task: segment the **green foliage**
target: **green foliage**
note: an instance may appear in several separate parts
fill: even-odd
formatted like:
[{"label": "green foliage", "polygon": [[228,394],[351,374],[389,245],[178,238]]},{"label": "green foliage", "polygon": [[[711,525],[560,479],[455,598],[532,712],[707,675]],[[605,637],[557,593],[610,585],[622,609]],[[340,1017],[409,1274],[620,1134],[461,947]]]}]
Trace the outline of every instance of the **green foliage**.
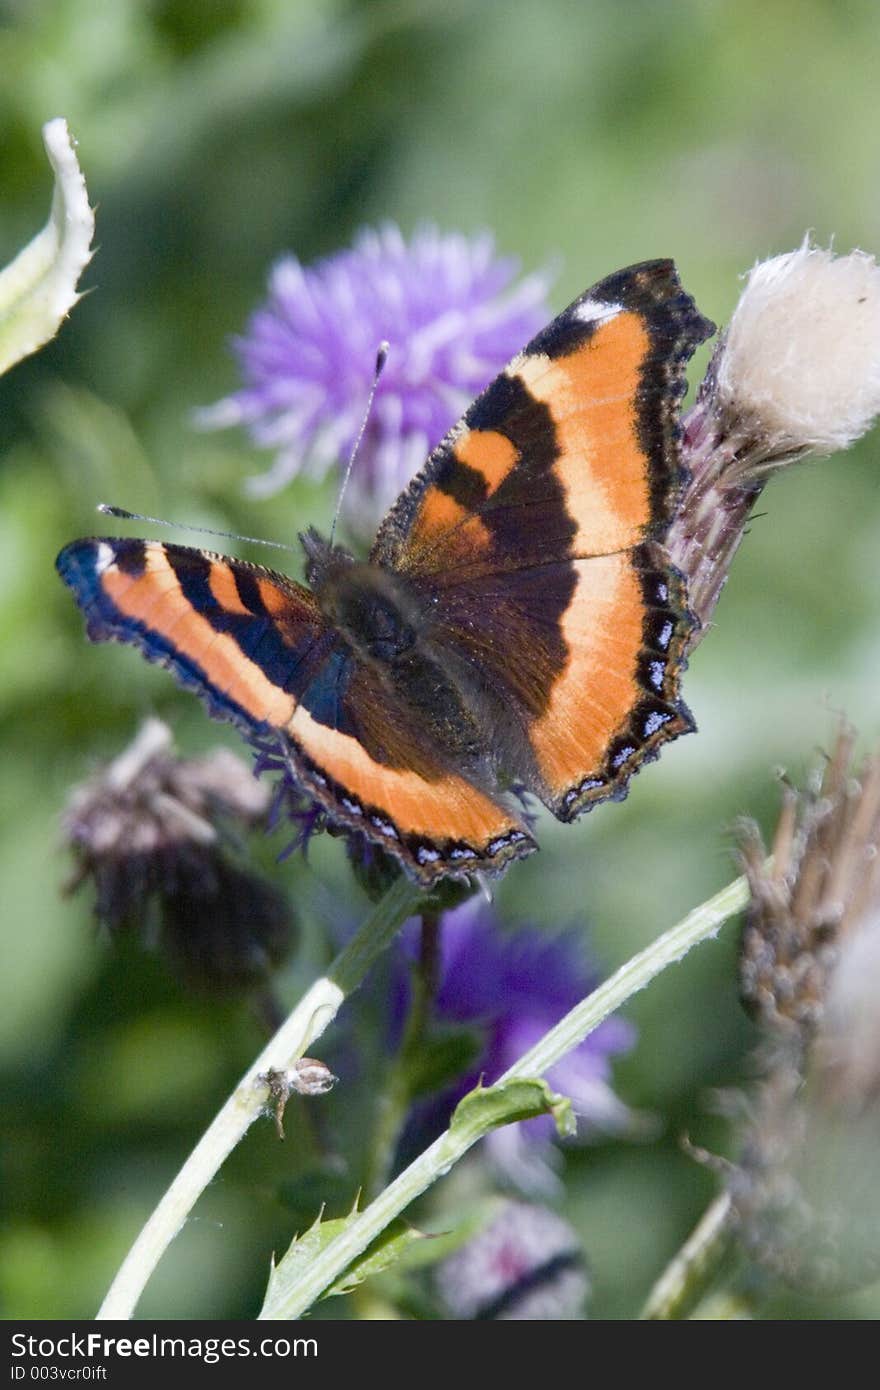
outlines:
[{"label": "green foliage", "polygon": [[[272,1266],[261,1316],[268,1319],[278,1316],[288,1288],[306,1273],[309,1266],[331,1241],[343,1233],[357,1214],[356,1207],[348,1217],[325,1220],[319,1219],[302,1235],[295,1237],[284,1257]],[[390,1225],[324,1294],[324,1298],[350,1293],[367,1280],[388,1270],[417,1242],[426,1238],[401,1220]]]},{"label": "green foliage", "polygon": [[546,1113],[553,1115],[559,1137],[572,1137],[576,1127],[569,1099],[554,1092],[545,1081],[537,1079],[513,1079],[487,1087],[479,1086],[467,1094],[455,1109],[450,1126],[450,1133],[454,1138],[479,1137],[500,1125],[530,1119]]},{"label": "green foliage", "polygon": [[454,1080],[470,1071],[480,1052],[480,1038],[473,1030],[464,1028],[435,1028],[431,1033],[407,1059],[407,1093],[413,1098],[440,1092]]},{"label": "green foliage", "polygon": [[[799,243],[807,227],[838,248],[877,248],[876,97],[880,20],[872,0],[809,0],[792,5],[545,0],[450,6],[437,0],[235,0],[201,7],[182,0],[11,4],[0,4],[0,265],[45,222],[47,186],[41,122],[67,116],[98,213],[97,254],[85,277],[89,293],[50,346],[0,381],[0,874],[3,890],[0,1061],[7,1145],[3,1160],[0,1300],[14,1318],[90,1317],[147,1211],[261,1043],[260,1027],[244,1010],[217,1012],[181,993],[158,962],[130,946],[112,950],[95,934],[88,895],[61,898],[68,867],[58,847],[58,818],[70,786],[125,743],[147,711],[167,716],[187,753],[236,739],[132,651],[90,648],[52,565],[62,543],[95,530],[97,501],[288,541],[309,524],[327,525],[335,487],[300,481],[268,506],[244,498],[241,481],[266,463],[242,435],[197,436],[188,415],[235,385],[226,342],[261,296],[268,264],[288,247],[307,260],[345,244],[357,226],[384,218],[470,230],[487,225],[530,268],[559,260],[556,306],[605,273],[641,257],[673,254],[704,312],[722,322],[752,261]],[[797,780],[832,726],[828,702],[876,732],[880,502],[877,433],[846,457],[804,468],[770,487],[684,688],[700,728],[641,774],[627,799],[570,828],[541,820],[542,852],[507,876],[497,900],[510,919],[589,924],[602,962],[615,967],[731,877],[727,828],[744,809],[767,821],[777,796],[769,771],[781,762]],[[679,1134],[723,1148],[728,1130],[705,1111],[708,1090],[737,1083],[752,1035],[735,999],[732,938],[658,980],[631,1008],[642,1042],[615,1074],[626,1101],[664,1116],[659,1137],[636,1147],[621,1139],[567,1152],[564,1211],[582,1233],[597,1272],[596,1317],[628,1316],[701,1212],[711,1181],[680,1152]],[[271,1124],[256,1126],[173,1246],[141,1309],[144,1316],[246,1316],[260,1307],[267,1249],[283,1247],[292,1217],[278,1193],[320,1167],[322,1146],[338,1161],[346,1201],[360,1183],[383,1046],[377,1002],[373,1034],[321,1056],[344,1081],[278,1144]],[[327,964],[329,933],[363,916],[339,842],[316,842],[309,863],[273,864],[281,835],[266,844],[265,861],[302,909],[303,944],[278,986],[285,1005]],[[430,1196],[430,1228],[455,1228],[461,1190],[448,1183]],[[877,1290],[806,1311],[876,1317]],[[441,1042],[416,1081],[443,1076],[458,1042]],[[322,1200],[306,1183],[293,1205],[306,1226]],[[805,1313],[803,1301],[778,1302],[776,1314]]]}]

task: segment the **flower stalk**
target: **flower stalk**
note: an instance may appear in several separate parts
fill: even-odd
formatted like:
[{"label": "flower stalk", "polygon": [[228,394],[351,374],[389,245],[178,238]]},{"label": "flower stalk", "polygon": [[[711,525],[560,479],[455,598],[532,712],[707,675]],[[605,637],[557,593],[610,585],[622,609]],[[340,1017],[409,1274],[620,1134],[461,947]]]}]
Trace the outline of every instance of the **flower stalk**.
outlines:
[{"label": "flower stalk", "polygon": [[404,920],[414,911],[422,894],[419,889],[400,877],[377,904],[351,942],[338,955],[326,975],[313,984],[244,1075],[203,1136],[153,1212],[124,1261],[98,1313],[97,1320],[130,1319],[142,1291],[170,1242],[182,1227],[195,1202],[255,1120],[264,1112],[269,1088],[266,1077],[273,1072],[294,1070],[296,1062],[332,1022],[346,997],[358,987],[373,961],[390,943]]},{"label": "flower stalk", "polygon": [[387,1182],[411,1100],[410,1070],[413,1055],[421,1046],[430,1023],[432,1007],[437,986],[439,940],[441,917],[439,913],[429,911],[422,913],[419,956],[412,973],[412,995],[399,1048],[388,1069],[386,1092],[379,1100],[377,1124],[364,1187],[368,1196],[374,1195]]},{"label": "flower stalk", "polygon": [[[697,943],[713,938],[728,919],[743,909],[748,899],[746,882],[742,877],[727,886],[634,957],[565,1016],[513,1065],[496,1084],[500,1092],[506,1082],[539,1078],[613,1012],[668,967],[680,961]],[[298,1278],[287,1287],[283,1300],[274,1299],[269,1313],[265,1307],[260,1318],[295,1318],[306,1312],[342,1272],[380,1235],[387,1225],[463,1157],[488,1130],[488,1125],[457,1125],[454,1117],[452,1125],[309,1262],[303,1265]],[[492,1127],[503,1121],[496,1111]],[[510,1121],[521,1116],[510,1113]]]},{"label": "flower stalk", "polygon": [[642,1320],[674,1320],[681,1317],[686,1306],[694,1302],[706,1287],[728,1245],[730,1234],[732,1205],[729,1193],[721,1192],[709,1205],[692,1233],[670,1262],[651,1290],[640,1316]]}]

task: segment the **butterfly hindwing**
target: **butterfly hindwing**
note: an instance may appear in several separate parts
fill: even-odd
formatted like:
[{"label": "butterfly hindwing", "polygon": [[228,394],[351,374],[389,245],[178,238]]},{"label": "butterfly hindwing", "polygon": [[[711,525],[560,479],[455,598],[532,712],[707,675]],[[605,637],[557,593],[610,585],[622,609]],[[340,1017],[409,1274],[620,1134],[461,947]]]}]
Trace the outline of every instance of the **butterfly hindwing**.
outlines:
[{"label": "butterfly hindwing", "polygon": [[307,709],[303,701],[290,722],[291,755],[300,778],[336,822],[361,833],[397,858],[413,877],[427,886],[440,877],[478,871],[498,872],[505,864],[534,850],[536,844],[517,810],[491,787],[477,784],[476,768],[457,769],[442,743],[432,740],[410,704],[395,693],[375,670],[353,659],[339,701],[332,707]]},{"label": "butterfly hindwing", "polygon": [[478,669],[498,712],[499,730],[512,729],[508,762],[512,778],[541,798],[559,819],[569,821],[595,802],[618,796],[638,764],[655,755],[661,744],[694,727],[679,692],[684,646],[692,627],[679,577],[659,559],[656,548],[647,543],[635,551],[523,568],[446,590],[435,640]]},{"label": "butterfly hindwing", "polygon": [[[560,626],[565,653],[559,674],[549,687],[549,695],[528,724],[528,737],[539,774],[532,788],[560,820],[569,821],[598,802],[623,795],[630,776],[645,761],[656,756],[662,744],[694,727],[679,691],[685,644],[693,627],[679,576],[657,559],[655,548],[648,543],[634,551],[574,560],[567,567],[574,571],[575,587]],[[512,576],[518,605],[533,613],[540,610],[544,576],[529,569]]]}]

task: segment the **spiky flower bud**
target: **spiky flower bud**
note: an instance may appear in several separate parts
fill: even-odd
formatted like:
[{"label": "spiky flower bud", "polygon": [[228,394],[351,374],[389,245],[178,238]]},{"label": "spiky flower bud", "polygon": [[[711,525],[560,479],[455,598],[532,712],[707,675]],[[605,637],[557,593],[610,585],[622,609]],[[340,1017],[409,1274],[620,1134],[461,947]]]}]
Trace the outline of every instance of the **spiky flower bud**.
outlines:
[{"label": "spiky flower bud", "polygon": [[865,760],[854,778],[849,770],[854,735],[843,727],[821,780],[805,798],[787,790],[769,866],[758,833],[749,830],[742,853],[753,896],[744,931],[741,971],[743,996],[766,1034],[760,1081],[747,1101],[747,1121],[740,1161],[729,1173],[730,1190],[742,1238],[755,1260],[788,1283],[810,1289],[838,1289],[875,1280],[880,1271],[880,954],[880,751]]},{"label": "spiky flower bud", "polygon": [[805,241],[799,249],[754,266],[726,331],[721,337],[694,406],[682,423],[682,454],[690,476],[666,542],[671,557],[687,578],[689,605],[701,623],[690,641],[694,647],[706,630],[756,501],[772,472],[793,461],[846,448],[868,430],[880,410],[880,270],[873,258],[857,250],[839,258]]},{"label": "spiky flower bud", "polygon": [[188,981],[217,989],[240,989],[259,982],[287,951],[293,926],[290,909],[283,894],[232,856],[231,831],[253,829],[264,822],[272,793],[255,780],[247,764],[226,749],[218,749],[202,758],[182,759],[175,755],[169,729],[157,719],[149,719],[130,746],[106,768],[73,792],[63,818],[63,832],[78,864],[70,890],[91,878],[96,888],[95,916],[112,932],[137,929],[150,939],[152,922],[157,918],[159,942]]}]

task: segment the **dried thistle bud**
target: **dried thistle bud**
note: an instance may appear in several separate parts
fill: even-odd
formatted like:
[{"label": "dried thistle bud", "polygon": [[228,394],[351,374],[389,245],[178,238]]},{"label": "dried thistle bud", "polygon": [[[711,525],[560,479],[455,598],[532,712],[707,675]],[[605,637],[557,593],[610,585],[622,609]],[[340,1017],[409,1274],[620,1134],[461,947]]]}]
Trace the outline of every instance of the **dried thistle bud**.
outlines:
[{"label": "dried thistle bud", "polygon": [[751,831],[742,851],[753,897],[744,932],[741,972],[743,996],[765,1029],[766,1043],[760,1062],[761,1077],[747,1102],[747,1120],[740,1163],[731,1169],[728,1181],[742,1239],[757,1262],[791,1285],[812,1290],[855,1287],[880,1277],[880,943],[880,752],[866,759],[855,778],[848,772],[854,734],[843,727],[820,782],[803,798],[787,789],[769,868],[757,832]]},{"label": "dried thistle bud", "polygon": [[582,1317],[590,1285],[584,1254],[576,1231],[562,1218],[546,1207],[506,1199],[486,1225],[437,1267],[436,1285],[442,1300],[453,1316],[460,1319],[531,1320],[569,1320]]},{"label": "dried thistle bud", "polygon": [[872,257],[858,251],[839,257],[806,241],[799,249],[753,267],[727,330],[721,337],[693,408],[682,421],[682,457],[690,476],[666,543],[671,557],[688,580],[689,605],[701,624],[690,641],[693,648],[705,632],[756,500],[773,471],[796,460],[846,448],[867,431],[880,410],[880,269]]},{"label": "dried thistle bud", "polygon": [[113,933],[134,930],[159,943],[188,982],[221,989],[240,989],[259,982],[288,950],[293,924],[287,901],[269,882],[235,860],[232,852],[231,833],[254,829],[265,821],[272,793],[256,781],[247,764],[224,748],[203,757],[183,760],[174,754],[169,728],[154,718],[145,723],[130,746],[106,768],[73,792],[63,817],[63,832],[78,865],[67,890],[71,891],[92,878],[96,889],[95,915]]},{"label": "dried thistle bud", "polygon": [[814,1052],[820,1073],[824,1099],[830,1104],[861,1112],[877,1106],[880,1101],[880,906],[875,904],[870,915],[847,939],[829,981],[822,1025],[814,1043]]},{"label": "dried thistle bud", "polygon": [[880,752],[865,760],[856,778],[849,772],[854,736],[852,729],[843,724],[819,782],[803,796],[785,787],[782,810],[773,843],[771,864],[756,827],[745,828],[740,851],[752,894],[743,931],[739,983],[744,1003],[767,1029],[798,1029],[807,1043],[823,1017],[830,973],[838,961],[842,941],[859,927],[880,897]]},{"label": "dried thistle bud", "polygon": [[[790,1043],[777,1048],[765,1061],[765,1074],[749,1098],[746,1128],[738,1164],[730,1166],[727,1180],[741,1242],[756,1263],[789,1286],[810,1292],[838,1292],[874,1282],[880,1275],[880,1112],[875,1091],[836,1090],[835,1071],[817,1044],[807,1056]],[[858,1047],[860,1029],[848,1029],[851,1052]],[[877,1056],[874,1052],[871,1068],[876,1082]],[[880,990],[880,978],[874,976],[873,990]]]}]

